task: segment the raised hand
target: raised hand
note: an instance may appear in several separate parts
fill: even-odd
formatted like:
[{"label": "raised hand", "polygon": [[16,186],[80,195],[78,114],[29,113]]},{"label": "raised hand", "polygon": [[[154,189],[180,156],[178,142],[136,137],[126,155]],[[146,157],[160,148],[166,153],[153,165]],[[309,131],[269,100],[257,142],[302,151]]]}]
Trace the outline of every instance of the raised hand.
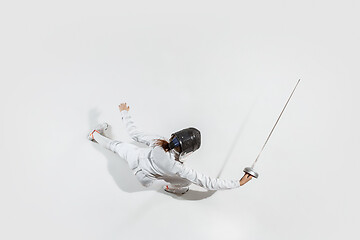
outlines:
[{"label": "raised hand", "polygon": [[118,106],[120,111],[120,112],[124,110],[129,111],[129,105],[128,107],[126,103],[122,103]]}]

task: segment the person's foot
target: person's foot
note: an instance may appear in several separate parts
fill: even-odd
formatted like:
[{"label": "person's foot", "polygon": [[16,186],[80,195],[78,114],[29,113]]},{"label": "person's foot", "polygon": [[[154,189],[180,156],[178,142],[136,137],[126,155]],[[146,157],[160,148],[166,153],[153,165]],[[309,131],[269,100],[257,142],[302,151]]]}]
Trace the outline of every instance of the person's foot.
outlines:
[{"label": "person's foot", "polygon": [[185,194],[189,189],[189,187],[178,187],[170,185],[165,185],[164,187],[163,185],[163,190],[170,193],[181,195],[181,194]]},{"label": "person's foot", "polygon": [[105,130],[107,130],[109,126],[108,124],[104,122],[105,123],[102,123],[98,125],[97,126],[97,127],[90,131],[90,133],[88,135],[88,139],[91,141],[95,140],[94,139],[93,134],[94,132],[98,132],[99,134],[103,134]]}]

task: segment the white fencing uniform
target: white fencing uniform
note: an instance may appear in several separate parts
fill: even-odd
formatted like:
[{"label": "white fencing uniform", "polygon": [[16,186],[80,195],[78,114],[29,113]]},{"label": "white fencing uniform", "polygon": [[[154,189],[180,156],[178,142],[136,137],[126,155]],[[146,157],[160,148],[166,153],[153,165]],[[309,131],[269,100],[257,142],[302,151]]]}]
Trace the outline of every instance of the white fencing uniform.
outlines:
[{"label": "white fencing uniform", "polygon": [[161,146],[155,146],[156,139],[166,139],[160,136],[146,134],[138,130],[131,118],[130,114],[126,110],[120,111],[120,113],[127,130],[132,139],[136,141],[147,145],[149,148],[139,148],[131,144],[109,139],[96,132],[93,134],[94,138],[99,144],[116,153],[127,161],[129,166],[132,170],[141,184],[147,187],[157,180],[163,180],[176,187],[186,187],[193,183],[209,190],[232,189],[240,186],[239,180],[227,180],[209,177],[185,166],[184,164],[174,159],[179,157],[178,156],[173,149],[166,153]]}]

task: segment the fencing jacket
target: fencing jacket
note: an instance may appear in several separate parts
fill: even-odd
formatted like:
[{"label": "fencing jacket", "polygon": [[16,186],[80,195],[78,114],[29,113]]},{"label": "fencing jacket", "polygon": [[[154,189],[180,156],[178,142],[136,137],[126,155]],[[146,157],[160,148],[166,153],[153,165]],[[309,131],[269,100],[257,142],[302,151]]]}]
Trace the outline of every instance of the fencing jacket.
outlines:
[{"label": "fencing jacket", "polygon": [[138,130],[131,117],[128,111],[124,110],[120,112],[122,119],[131,138],[136,141],[147,145],[149,148],[141,148],[139,154],[138,165],[134,172],[141,183],[145,186],[149,186],[156,180],[164,180],[180,187],[183,186],[187,186],[193,183],[209,190],[230,189],[240,187],[239,180],[227,180],[209,177],[192,169],[177,161],[178,157],[175,151],[165,152],[161,146],[155,146],[156,139],[162,139],[166,140],[165,138],[157,135],[152,135],[144,133]]}]

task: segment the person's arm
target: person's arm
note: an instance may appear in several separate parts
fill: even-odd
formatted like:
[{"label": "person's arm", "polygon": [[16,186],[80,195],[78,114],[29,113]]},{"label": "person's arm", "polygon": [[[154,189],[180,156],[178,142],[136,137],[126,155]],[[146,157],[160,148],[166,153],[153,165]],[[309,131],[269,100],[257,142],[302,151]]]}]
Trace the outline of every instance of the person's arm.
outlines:
[{"label": "person's arm", "polygon": [[120,114],[124,124],[130,136],[133,140],[147,145],[148,146],[152,146],[155,142],[156,139],[164,139],[163,137],[156,135],[147,134],[139,130],[136,126],[129,113],[129,106],[126,105],[126,103],[123,103],[119,105]]},{"label": "person's arm", "polygon": [[201,173],[199,173],[192,169],[187,167],[182,164],[179,163],[178,167],[179,171],[177,173],[179,176],[188,180],[197,185],[209,190],[213,190],[230,189],[239,187],[243,185],[247,182],[252,178],[250,175],[246,174],[244,176],[240,181],[238,180],[228,180],[217,178],[212,178]]}]

